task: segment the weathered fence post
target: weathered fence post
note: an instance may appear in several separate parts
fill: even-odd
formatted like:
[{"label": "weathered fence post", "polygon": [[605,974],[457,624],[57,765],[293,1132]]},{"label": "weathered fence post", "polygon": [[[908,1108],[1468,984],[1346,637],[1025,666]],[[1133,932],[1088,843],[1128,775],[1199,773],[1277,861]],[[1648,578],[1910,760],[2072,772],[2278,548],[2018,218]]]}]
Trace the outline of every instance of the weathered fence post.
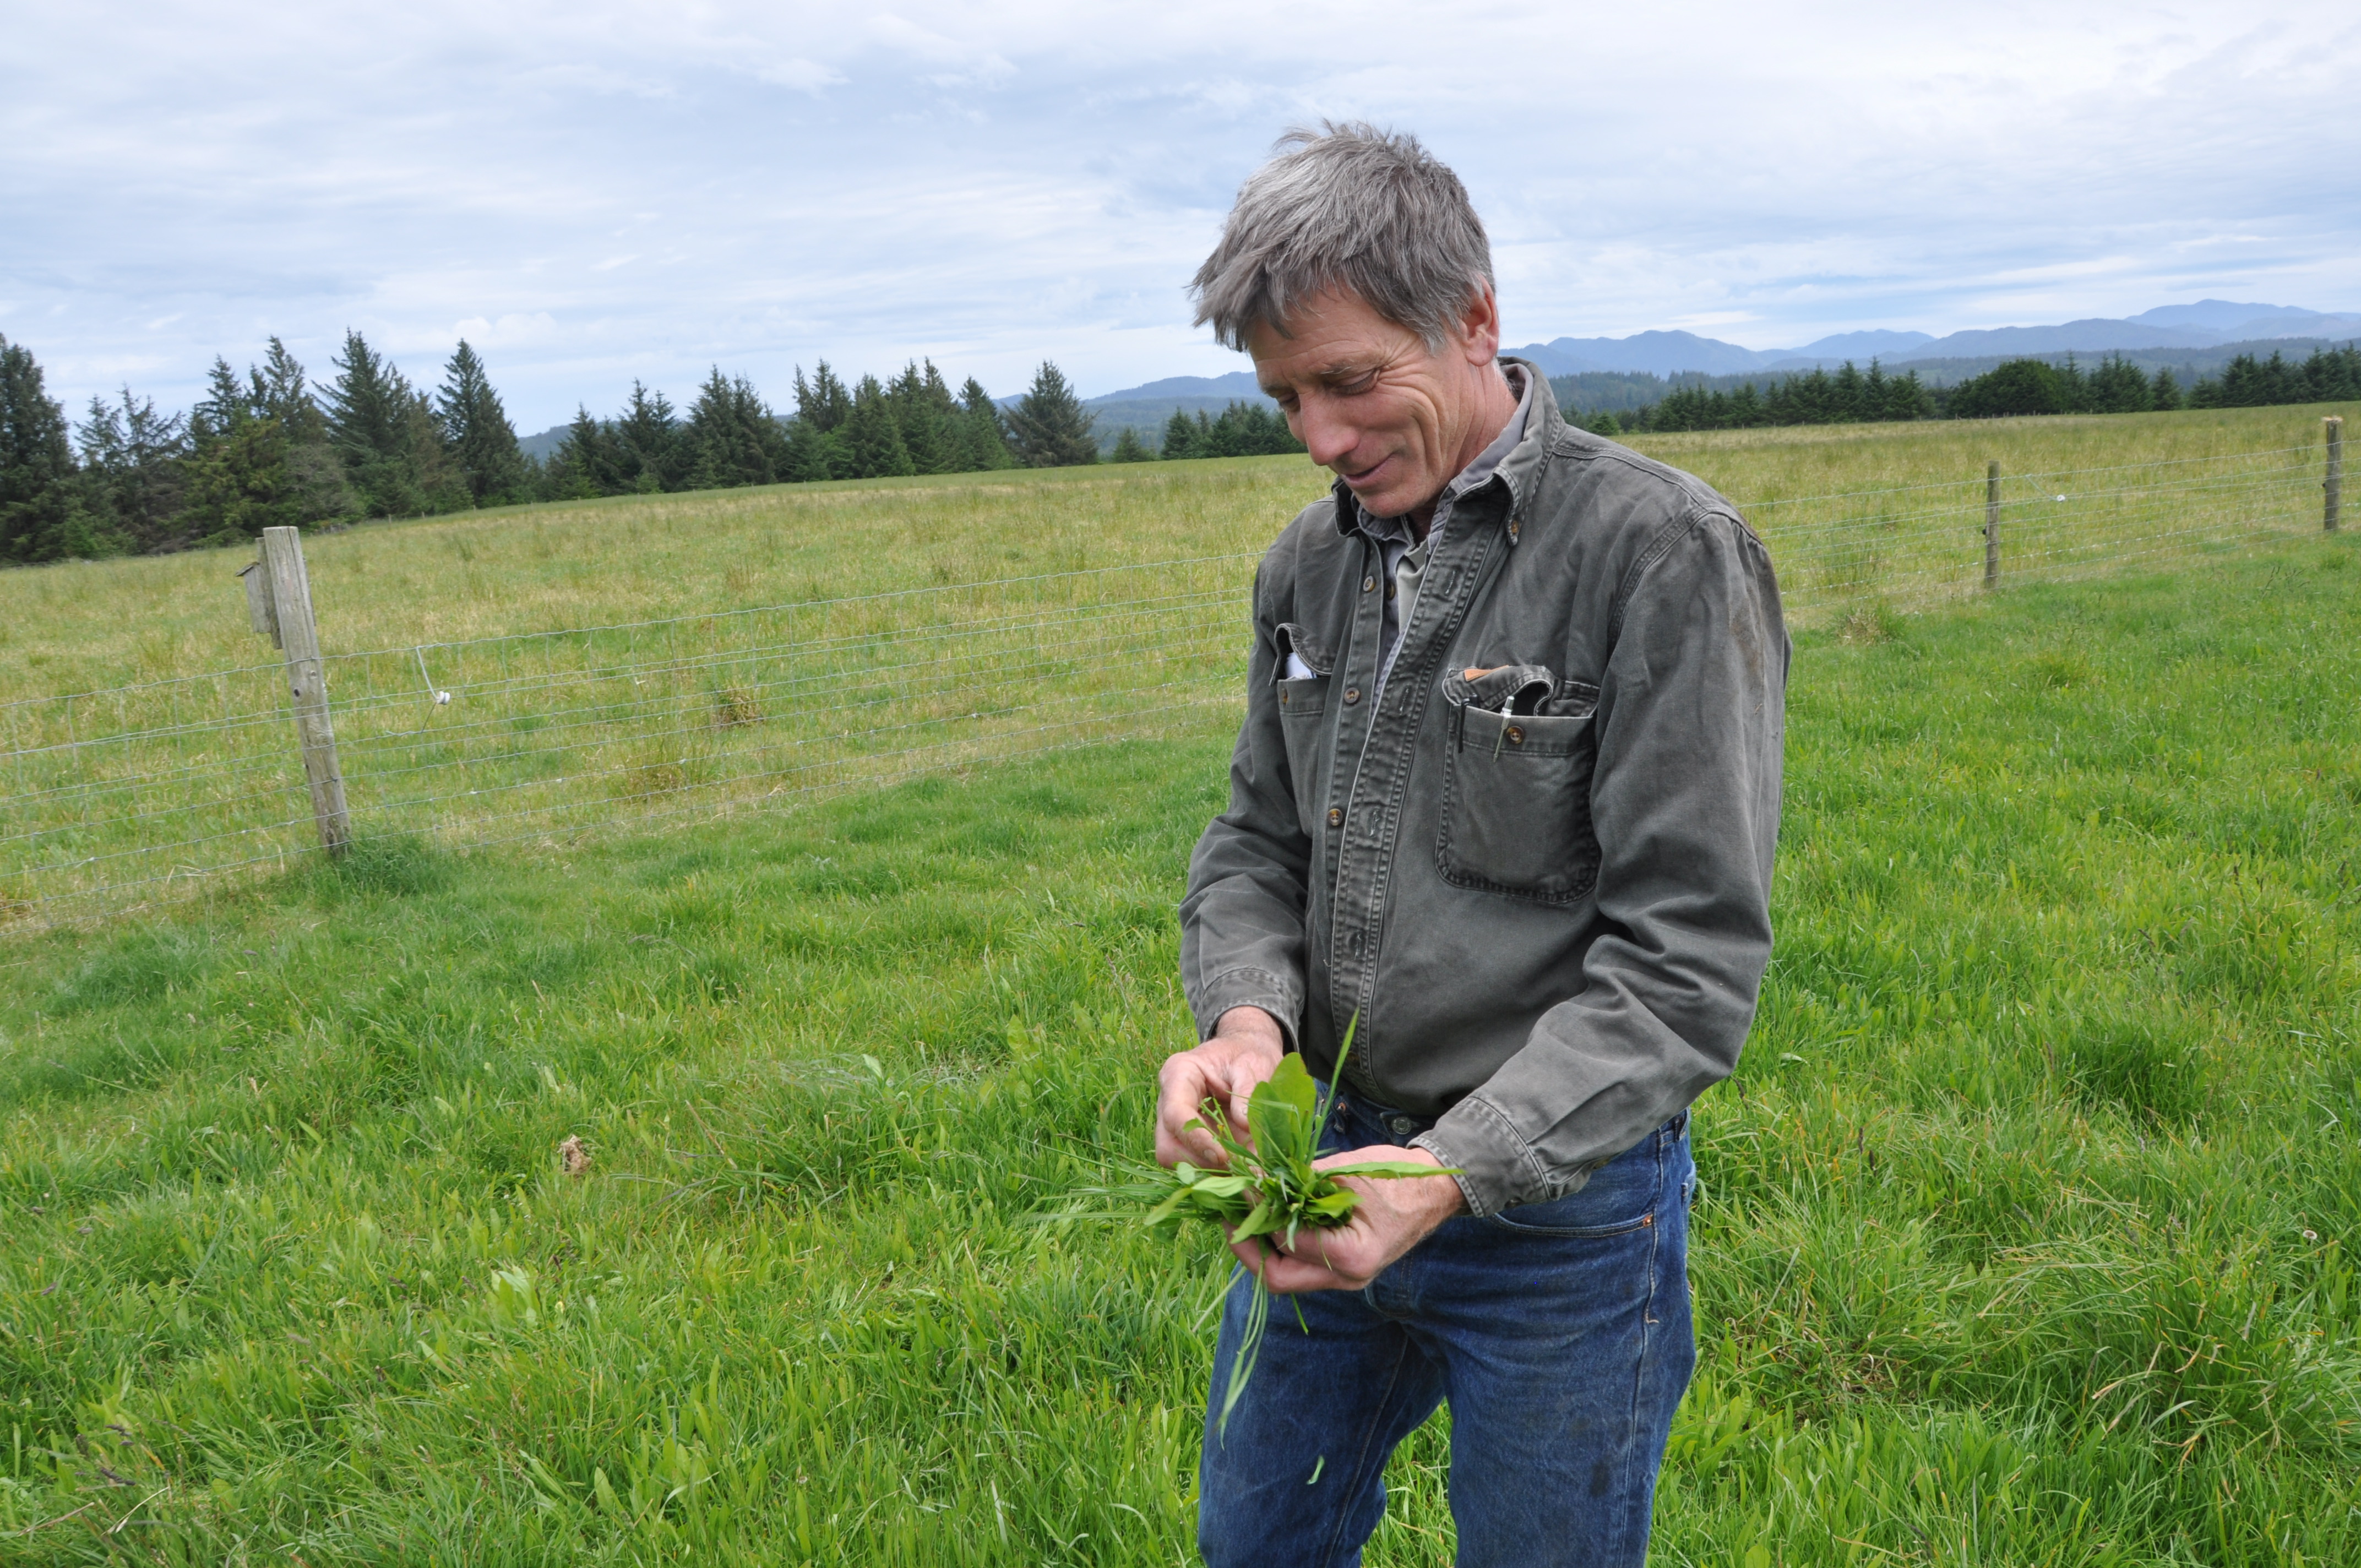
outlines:
[{"label": "weathered fence post", "polygon": [[2337,532],[2340,526],[2342,464],[2342,416],[2328,416],[2324,421],[2326,445],[2323,527],[2324,532]]},{"label": "weathered fence post", "polygon": [[1983,586],[1988,590],[1997,587],[2000,576],[2001,546],[2000,543],[2001,502],[2000,466],[1996,459],[1988,463],[1986,488],[1986,517],[1984,529],[1985,551]]},{"label": "weathered fence post", "polygon": [[271,630],[285,653],[287,674],[292,694],[295,725],[322,845],[332,857],[343,854],[351,841],[349,817],[329,710],[324,673],[298,529],[280,526],[263,530],[260,570],[248,576],[249,606],[260,629],[261,615],[256,608],[255,577],[264,578]]}]

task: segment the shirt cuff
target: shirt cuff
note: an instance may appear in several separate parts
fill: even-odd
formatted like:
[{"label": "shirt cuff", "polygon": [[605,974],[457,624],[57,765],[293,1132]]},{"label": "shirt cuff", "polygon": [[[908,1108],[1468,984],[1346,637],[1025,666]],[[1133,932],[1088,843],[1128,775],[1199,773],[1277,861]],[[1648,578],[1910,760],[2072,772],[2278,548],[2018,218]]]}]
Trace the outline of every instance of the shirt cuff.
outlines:
[{"label": "shirt cuff", "polygon": [[1472,1094],[1449,1110],[1432,1129],[1409,1141],[1411,1146],[1426,1149],[1449,1168],[1456,1168],[1456,1179],[1472,1215],[1486,1216],[1517,1205],[1560,1197],[1578,1189],[1585,1178],[1557,1181],[1500,1112],[1480,1098]]},{"label": "shirt cuff", "polygon": [[1237,1006],[1256,1006],[1269,1014],[1279,1025],[1289,1051],[1297,1050],[1302,1002],[1295,988],[1283,977],[1257,968],[1243,967],[1227,970],[1207,981],[1191,1002],[1201,1040],[1211,1038],[1223,1014]]}]

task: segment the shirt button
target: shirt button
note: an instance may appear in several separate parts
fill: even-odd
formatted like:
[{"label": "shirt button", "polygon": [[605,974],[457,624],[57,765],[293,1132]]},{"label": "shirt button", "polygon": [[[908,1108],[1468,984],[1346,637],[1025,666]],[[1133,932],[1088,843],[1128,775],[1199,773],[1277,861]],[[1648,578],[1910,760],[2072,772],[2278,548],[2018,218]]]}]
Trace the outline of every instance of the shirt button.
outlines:
[{"label": "shirt button", "polygon": [[1389,1119],[1389,1129],[1398,1136],[1405,1136],[1411,1134],[1415,1124],[1411,1119],[1406,1116],[1398,1115]]},{"label": "shirt button", "polygon": [[1336,827],[1341,826],[1344,816],[1341,808],[1332,808],[1328,813],[1328,821],[1331,827]]},{"label": "shirt button", "polygon": [[1356,704],[1360,700],[1361,693],[1360,689],[1356,687],[1346,688],[1343,697],[1347,706]]},{"label": "shirt button", "polygon": [[1376,580],[1374,576],[1365,577],[1363,587],[1365,592],[1373,591],[1376,587]]},{"label": "shirt button", "polygon": [[1506,737],[1510,743],[1521,745],[1525,738],[1524,730],[1521,727],[1510,726],[1506,731]]}]

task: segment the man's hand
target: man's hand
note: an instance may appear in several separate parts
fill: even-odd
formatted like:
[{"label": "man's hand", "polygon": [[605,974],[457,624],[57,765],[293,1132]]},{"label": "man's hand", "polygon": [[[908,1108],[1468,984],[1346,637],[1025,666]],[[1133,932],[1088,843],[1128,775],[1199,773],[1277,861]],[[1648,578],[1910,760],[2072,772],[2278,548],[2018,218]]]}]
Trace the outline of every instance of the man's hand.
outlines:
[{"label": "man's hand", "polygon": [[[1267,1288],[1276,1294],[1362,1288],[1445,1221],[1465,1210],[1465,1197],[1454,1177],[1440,1175],[1429,1178],[1369,1179],[1342,1178],[1343,1184],[1363,1194],[1345,1224],[1331,1230],[1300,1230],[1290,1254],[1268,1250],[1284,1243],[1275,1234],[1232,1245],[1232,1250],[1248,1268],[1260,1274]],[[1327,1156],[1315,1163],[1321,1168],[1381,1161],[1410,1161],[1441,1165],[1428,1150],[1383,1144]]]},{"label": "man's hand", "polygon": [[1202,1168],[1217,1168],[1226,1166],[1226,1157],[1216,1142],[1203,1130],[1184,1130],[1186,1123],[1202,1118],[1202,1102],[1212,1098],[1228,1113],[1233,1135],[1242,1143],[1247,1138],[1246,1108],[1253,1088],[1271,1077],[1285,1054],[1285,1037],[1277,1021],[1260,1007],[1242,1006],[1227,1010],[1217,1022],[1214,1036],[1195,1048],[1170,1056],[1159,1071],[1159,1100],[1155,1134],[1155,1158],[1168,1168],[1184,1159]]}]

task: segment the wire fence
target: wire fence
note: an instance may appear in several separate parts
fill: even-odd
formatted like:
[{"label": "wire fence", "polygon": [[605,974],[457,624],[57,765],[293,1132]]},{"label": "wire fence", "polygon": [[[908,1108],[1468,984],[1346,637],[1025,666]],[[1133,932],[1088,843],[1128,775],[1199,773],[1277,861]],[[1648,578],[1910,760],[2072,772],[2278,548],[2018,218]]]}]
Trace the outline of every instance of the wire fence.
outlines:
[{"label": "wire fence", "polygon": [[[723,613],[328,655],[326,677],[356,841],[418,834],[451,847],[477,847],[770,806],[1049,751],[1206,727],[1241,706],[1253,554],[1217,555],[754,608]],[[0,705],[0,753],[9,783],[0,818],[0,929],[70,922],[289,863],[318,841],[302,762],[292,740],[287,665],[278,661],[181,678]],[[2321,529],[2320,448],[2312,446],[2004,477],[1998,484],[2002,582],[2047,581],[2244,550]],[[1869,601],[1906,609],[1968,597],[1985,587],[1988,480],[1958,480],[1758,501],[1741,508],[1772,549],[1794,623],[1829,620]]]}]

